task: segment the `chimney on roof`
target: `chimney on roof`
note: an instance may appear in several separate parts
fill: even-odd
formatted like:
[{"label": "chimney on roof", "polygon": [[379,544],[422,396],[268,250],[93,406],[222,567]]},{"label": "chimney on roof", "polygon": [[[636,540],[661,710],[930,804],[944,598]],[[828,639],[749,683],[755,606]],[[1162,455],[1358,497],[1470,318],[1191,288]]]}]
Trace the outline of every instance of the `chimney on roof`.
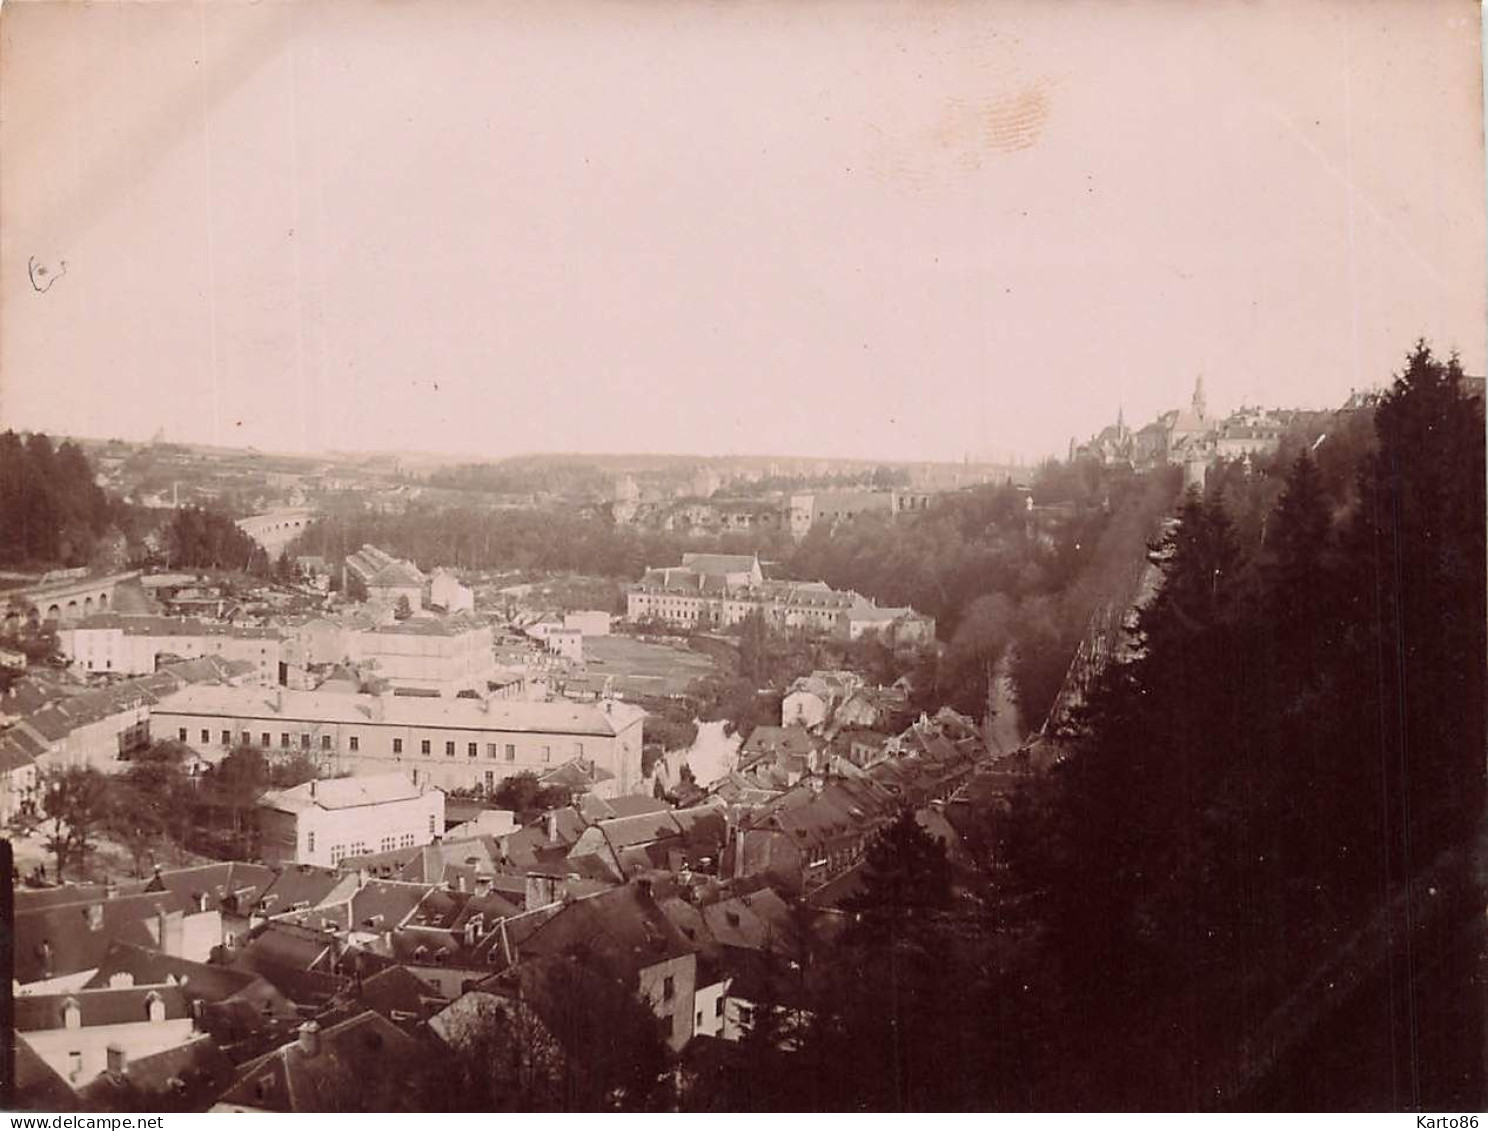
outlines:
[{"label": "chimney on roof", "polygon": [[109,1074],[115,1076],[123,1076],[127,1070],[127,1057],[125,1052],[119,1044],[111,1042],[106,1049],[106,1069]]},{"label": "chimney on roof", "polygon": [[298,1048],[306,1058],[316,1058],[319,1054],[321,1045],[320,1040],[320,1027],[316,1021],[310,1020],[303,1023],[298,1029]]}]

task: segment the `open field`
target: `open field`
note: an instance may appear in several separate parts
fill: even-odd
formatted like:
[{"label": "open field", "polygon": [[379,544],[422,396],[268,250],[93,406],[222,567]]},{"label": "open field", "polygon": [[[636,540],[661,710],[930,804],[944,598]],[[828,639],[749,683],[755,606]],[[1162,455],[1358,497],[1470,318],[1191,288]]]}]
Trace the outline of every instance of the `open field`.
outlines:
[{"label": "open field", "polygon": [[684,693],[692,682],[717,670],[717,666],[710,658],[687,647],[682,641],[675,645],[646,643],[623,635],[584,638],[584,659],[589,675],[595,678],[614,677],[615,691],[630,696],[670,696]]}]

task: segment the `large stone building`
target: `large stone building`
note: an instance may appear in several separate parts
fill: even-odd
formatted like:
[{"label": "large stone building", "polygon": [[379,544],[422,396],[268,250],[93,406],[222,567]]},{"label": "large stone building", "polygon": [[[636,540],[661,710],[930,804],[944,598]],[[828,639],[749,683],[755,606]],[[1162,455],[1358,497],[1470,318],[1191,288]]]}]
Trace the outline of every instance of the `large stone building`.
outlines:
[{"label": "large stone building", "polygon": [[292,670],[347,664],[356,665],[364,674],[385,680],[395,688],[450,697],[469,690],[484,695],[489,680],[494,677],[493,632],[490,624],[468,615],[441,617],[420,614],[403,621],[375,619],[362,611],[337,617],[315,617],[286,628],[285,659]]},{"label": "large stone building", "polygon": [[655,619],[677,627],[715,630],[737,625],[753,612],[760,612],[773,629],[854,639],[875,631],[886,638],[927,641],[934,638],[934,620],[907,608],[885,609],[856,592],[834,590],[823,582],[766,581],[757,557],[747,555],[685,554],[681,567],[650,568],[627,593],[627,617],[633,622]]},{"label": "large stone building", "polygon": [[642,709],[610,700],[587,703],[326,693],[203,685],[186,689],[154,708],[153,726],[156,737],[186,741],[208,760],[217,761],[238,745],[248,745],[272,756],[306,755],[316,761],[323,775],[407,773],[417,785],[494,790],[504,778],[529,770],[540,775],[563,763],[578,760],[612,774],[596,791],[607,797],[641,790]]},{"label": "large stone building", "polygon": [[375,665],[375,673],[395,687],[453,696],[464,690],[482,692],[494,669],[492,626],[465,615],[446,618],[419,617],[348,634],[348,661]]}]

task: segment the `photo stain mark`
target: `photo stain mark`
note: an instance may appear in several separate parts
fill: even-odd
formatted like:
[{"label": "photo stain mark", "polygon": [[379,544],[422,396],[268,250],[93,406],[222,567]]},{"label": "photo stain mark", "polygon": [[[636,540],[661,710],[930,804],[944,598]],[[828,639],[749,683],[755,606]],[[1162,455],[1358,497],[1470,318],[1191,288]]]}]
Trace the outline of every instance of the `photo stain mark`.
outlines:
[{"label": "photo stain mark", "polygon": [[54,272],[45,264],[39,262],[34,255],[28,258],[28,273],[32,287],[38,293],[47,293],[55,283],[59,279],[66,275],[67,267],[65,259],[60,261],[60,271]]}]

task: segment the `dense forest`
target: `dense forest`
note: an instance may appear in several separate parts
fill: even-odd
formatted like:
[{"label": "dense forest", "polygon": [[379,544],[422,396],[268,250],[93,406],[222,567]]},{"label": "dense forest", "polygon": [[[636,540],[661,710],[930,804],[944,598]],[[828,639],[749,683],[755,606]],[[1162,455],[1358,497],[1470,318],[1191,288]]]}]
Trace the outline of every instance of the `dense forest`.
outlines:
[{"label": "dense forest", "polygon": [[127,508],[113,499],[95,483],[94,473],[80,447],[69,441],[56,446],[45,433],[31,433],[23,438],[11,430],[0,434],[0,566],[34,568],[76,567],[90,564],[108,531],[127,524]]}]

